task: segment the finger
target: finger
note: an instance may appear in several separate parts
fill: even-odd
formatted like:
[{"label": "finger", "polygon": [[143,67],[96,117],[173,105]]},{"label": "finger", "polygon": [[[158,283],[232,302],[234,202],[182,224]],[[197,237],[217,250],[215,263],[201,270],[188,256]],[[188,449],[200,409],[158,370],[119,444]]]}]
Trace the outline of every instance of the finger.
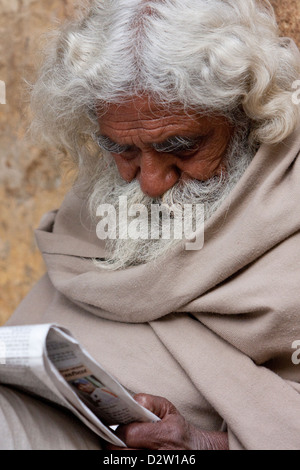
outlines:
[{"label": "finger", "polygon": [[162,419],[167,415],[172,414],[178,414],[176,407],[168,400],[162,397],[146,394],[141,393],[134,396],[134,399],[141,405],[149,410],[157,416]]},{"label": "finger", "polygon": [[119,426],[117,433],[118,437],[124,442],[125,442],[128,447],[133,448],[144,449],[157,450],[161,448],[162,444],[168,437],[169,432],[168,427],[161,421],[155,423],[137,423],[137,422],[126,425]]},{"label": "finger", "polygon": [[114,450],[121,451],[136,450],[140,450],[140,449],[125,447],[118,447],[111,444],[107,444],[105,447],[105,450],[116,451]]}]

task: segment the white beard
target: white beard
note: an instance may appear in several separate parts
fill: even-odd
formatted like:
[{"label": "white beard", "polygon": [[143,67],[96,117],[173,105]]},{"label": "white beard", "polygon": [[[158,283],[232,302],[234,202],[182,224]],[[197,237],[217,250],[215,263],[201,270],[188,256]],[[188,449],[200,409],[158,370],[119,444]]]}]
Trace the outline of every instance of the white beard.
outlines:
[{"label": "white beard", "polygon": [[[100,204],[111,204],[118,212],[119,197],[126,196],[128,206],[135,204],[143,204],[151,213],[151,205],[164,203],[169,205],[178,204],[202,204],[204,209],[204,220],[208,220],[226,198],[235,186],[249,165],[255,153],[255,148],[248,143],[248,132],[246,128],[235,135],[226,156],[226,173],[220,176],[213,177],[206,181],[191,180],[183,183],[179,181],[161,197],[155,199],[148,196],[143,193],[137,180],[127,183],[120,176],[115,163],[110,154],[104,152],[97,169],[95,181],[92,185],[88,202],[91,218],[95,220],[97,209]],[[95,265],[102,269],[111,270],[124,269],[128,267],[146,263],[153,261],[183,241],[172,237],[168,240],[161,238],[157,239],[137,240],[129,238],[123,239],[106,239],[106,258],[94,260]],[[124,227],[118,226],[119,233],[124,233]]]}]

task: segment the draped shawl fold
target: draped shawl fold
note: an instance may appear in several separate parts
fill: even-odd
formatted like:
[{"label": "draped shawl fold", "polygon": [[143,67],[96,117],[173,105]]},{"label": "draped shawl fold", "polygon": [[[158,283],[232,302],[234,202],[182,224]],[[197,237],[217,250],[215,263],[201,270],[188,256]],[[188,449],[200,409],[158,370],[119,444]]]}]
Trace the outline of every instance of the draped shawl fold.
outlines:
[{"label": "draped shawl fold", "polygon": [[205,242],[202,250],[186,251],[183,243],[154,262],[114,272],[101,271],[93,265],[92,258],[104,257],[103,241],[97,240],[95,226],[89,218],[85,198],[73,190],[67,195],[60,209],[45,215],[36,233],[37,242],[47,266],[47,273],[22,303],[8,323],[13,324],[56,322],[70,329],[96,359],[121,381],[131,391],[161,395],[172,401],[189,421],[200,428],[211,430],[227,429],[231,449],[300,449],[300,366],[292,363],[293,342],[300,339],[300,161],[299,156],[300,142],[299,129],[284,142],[275,146],[262,145],[245,173],[231,193],[205,225]]}]

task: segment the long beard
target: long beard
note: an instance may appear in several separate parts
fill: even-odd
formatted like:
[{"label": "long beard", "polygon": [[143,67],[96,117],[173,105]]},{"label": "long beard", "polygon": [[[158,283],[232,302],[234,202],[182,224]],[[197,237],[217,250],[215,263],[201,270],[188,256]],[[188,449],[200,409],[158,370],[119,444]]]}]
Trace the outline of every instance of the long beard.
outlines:
[{"label": "long beard", "polygon": [[[226,171],[221,176],[217,176],[205,181],[192,180],[184,182],[180,181],[169,190],[161,198],[151,198],[143,193],[137,180],[127,183],[120,176],[113,158],[108,154],[104,154],[99,163],[96,179],[92,186],[89,198],[89,208],[92,219],[96,220],[95,216],[99,205],[104,204],[110,204],[115,208],[118,220],[119,197],[126,197],[128,207],[137,204],[145,205],[150,215],[152,205],[165,204],[170,206],[177,204],[181,207],[187,204],[202,205],[204,221],[208,220],[228,196],[239,180],[249,165],[255,153],[256,149],[248,144],[248,129],[236,133],[225,157]],[[157,227],[161,236],[157,239],[138,239],[126,238],[106,239],[106,258],[94,260],[95,265],[102,269],[111,270],[117,270],[153,261],[182,242],[182,239],[177,239],[171,236],[167,239],[162,238],[162,227]],[[127,221],[122,217],[123,222],[119,223],[118,228],[119,235],[125,231],[133,218],[128,216]],[[198,221],[193,220],[194,227]],[[161,219],[157,222],[161,225]],[[196,217],[194,212],[192,218]]]}]

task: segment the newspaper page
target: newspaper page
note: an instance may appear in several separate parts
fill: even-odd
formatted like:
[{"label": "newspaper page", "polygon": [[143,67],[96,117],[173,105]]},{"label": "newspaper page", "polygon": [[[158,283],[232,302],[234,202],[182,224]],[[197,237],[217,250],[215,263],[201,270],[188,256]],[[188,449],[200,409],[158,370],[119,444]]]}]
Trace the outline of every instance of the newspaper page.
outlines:
[{"label": "newspaper page", "polygon": [[79,344],[72,336],[69,331],[57,325],[47,324],[43,325],[0,327],[0,383],[13,385],[57,403],[68,408],[91,429],[101,437],[110,442],[121,447],[127,447],[114,433],[115,426],[135,421],[159,421],[158,417],[138,404],[126,390],[97,362]]},{"label": "newspaper page", "polygon": [[50,325],[46,324],[29,326],[0,327],[0,383],[5,384],[13,385],[61,405],[65,406],[65,401],[53,384],[45,370],[44,361],[44,350],[47,336],[49,331]]}]

